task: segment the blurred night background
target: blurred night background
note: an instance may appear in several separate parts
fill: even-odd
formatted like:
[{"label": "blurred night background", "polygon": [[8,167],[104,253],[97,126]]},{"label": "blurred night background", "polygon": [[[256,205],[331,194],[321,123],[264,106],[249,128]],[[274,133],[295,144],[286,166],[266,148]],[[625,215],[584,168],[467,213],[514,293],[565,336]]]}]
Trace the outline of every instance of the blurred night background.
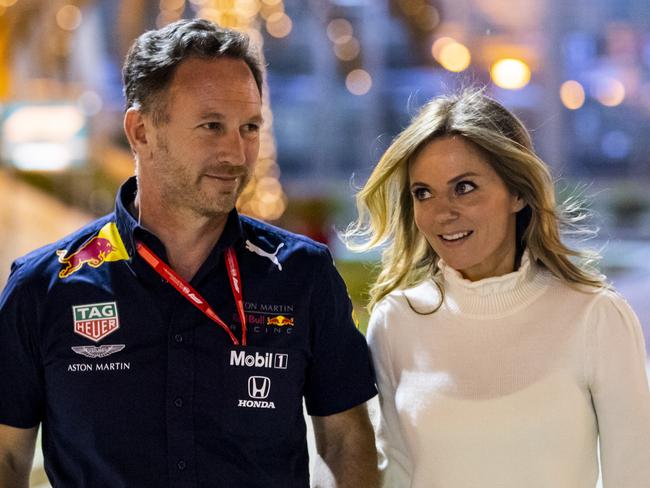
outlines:
[{"label": "blurred night background", "polygon": [[[538,151],[553,170],[561,199],[580,187],[594,215],[591,224],[601,231],[588,245],[604,250],[603,270],[637,311],[650,343],[650,103],[650,2],[643,0],[315,0],[0,0],[0,283],[5,283],[11,261],[23,253],[59,238],[112,208],[116,187],[133,172],[133,163],[122,129],[123,102],[120,69],[127,48],[138,34],[181,18],[201,17],[247,32],[264,51],[269,70],[262,147],[255,178],[239,204],[242,211],[330,244],[365,328],[365,292],[376,257],[349,254],[335,235],[355,217],[353,193],[362,185],[384,149],[424,102],[436,95],[469,85],[486,85],[488,92],[520,116],[531,130]],[[34,484],[45,483],[41,475],[36,474]]]}]

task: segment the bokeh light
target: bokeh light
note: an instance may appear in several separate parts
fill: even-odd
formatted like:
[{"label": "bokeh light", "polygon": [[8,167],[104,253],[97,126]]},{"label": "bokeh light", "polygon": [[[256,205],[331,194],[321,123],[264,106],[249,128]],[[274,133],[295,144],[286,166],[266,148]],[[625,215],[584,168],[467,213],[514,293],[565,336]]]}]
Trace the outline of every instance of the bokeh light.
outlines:
[{"label": "bokeh light", "polygon": [[352,25],[348,20],[341,18],[337,18],[330,21],[327,27],[327,35],[329,39],[333,42],[337,44],[345,44],[352,38],[353,34],[353,29]]},{"label": "bokeh light", "polygon": [[238,0],[236,7],[237,12],[244,17],[251,18],[255,16],[260,12],[261,6],[259,0]]},{"label": "bokeh light", "polygon": [[593,93],[594,97],[603,105],[609,107],[614,107],[621,104],[625,98],[625,88],[622,82],[614,78],[608,77],[602,77],[597,79],[596,83],[594,84]]},{"label": "bokeh light", "polygon": [[0,0],[0,7],[10,7],[14,5],[17,1],[18,0]]},{"label": "bokeh light", "polygon": [[443,45],[439,51],[438,61],[446,70],[454,72],[461,72],[468,68],[471,62],[471,55],[469,49],[461,43],[453,41]]},{"label": "bokeh light", "polygon": [[269,16],[266,22],[266,29],[269,34],[274,37],[278,38],[282,38],[288,36],[292,29],[293,24],[291,18],[283,12],[276,12]]},{"label": "bokeh light", "polygon": [[91,90],[87,90],[80,95],[78,99],[78,105],[81,110],[86,116],[90,116],[97,115],[101,110],[103,106],[103,102],[99,94]]},{"label": "bokeh light", "polygon": [[434,7],[430,5],[422,5],[418,12],[417,16],[415,18],[416,24],[421,30],[428,31],[432,30],[437,27],[440,22],[440,16],[438,10]]},{"label": "bokeh light", "polygon": [[344,61],[350,61],[354,59],[359,55],[360,49],[360,43],[356,38],[352,37],[344,44],[335,44],[334,49],[335,55],[340,59]]},{"label": "bokeh light", "polygon": [[448,37],[440,37],[433,42],[431,50],[432,55],[434,59],[439,60],[440,54],[441,49],[448,44],[455,42],[454,38]]},{"label": "bokeh light", "polygon": [[348,73],[345,81],[346,87],[350,93],[358,96],[365,95],[372,88],[372,78],[368,72],[362,69],[356,69]]},{"label": "bokeh light", "polygon": [[583,86],[578,82],[574,80],[568,80],[561,85],[560,90],[560,98],[565,107],[571,110],[576,110],[582,107],[585,101],[585,92]]},{"label": "bokeh light", "polygon": [[79,8],[73,5],[65,5],[59,9],[56,15],[57,24],[60,28],[65,30],[72,31],[78,28],[82,21],[82,14]]},{"label": "bokeh light", "polygon": [[414,16],[418,13],[421,8],[423,4],[422,0],[398,0],[398,4],[401,9],[405,13],[410,16]]},{"label": "bokeh light", "polygon": [[518,59],[510,58],[506,58],[498,61],[493,64],[490,74],[494,83],[498,86],[505,89],[514,90],[521,89],[530,83],[531,73],[530,69],[526,63]]},{"label": "bokeh light", "polygon": [[264,4],[259,5],[261,6],[259,14],[263,19],[267,20],[273,15],[277,13],[284,13],[285,11],[284,3],[281,1],[272,5]]}]

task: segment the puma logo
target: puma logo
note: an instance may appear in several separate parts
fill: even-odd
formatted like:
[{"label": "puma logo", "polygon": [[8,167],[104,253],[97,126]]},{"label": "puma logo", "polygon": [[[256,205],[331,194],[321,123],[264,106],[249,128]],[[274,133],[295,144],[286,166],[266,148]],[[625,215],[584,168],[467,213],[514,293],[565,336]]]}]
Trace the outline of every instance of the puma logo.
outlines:
[{"label": "puma logo", "polygon": [[255,245],[248,240],[246,240],[245,245],[246,249],[263,257],[265,257],[278,267],[279,270],[282,271],[282,266],[277,257],[278,252],[284,245],[284,243],[280,243],[276,249],[275,252],[271,253],[268,252]]}]

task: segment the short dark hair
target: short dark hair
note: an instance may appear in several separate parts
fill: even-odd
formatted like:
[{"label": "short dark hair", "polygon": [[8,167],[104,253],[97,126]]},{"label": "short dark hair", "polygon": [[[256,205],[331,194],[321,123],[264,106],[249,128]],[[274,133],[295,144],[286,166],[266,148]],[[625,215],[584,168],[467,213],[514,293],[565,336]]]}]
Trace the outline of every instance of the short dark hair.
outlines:
[{"label": "short dark hair", "polygon": [[181,62],[189,58],[212,59],[224,57],[244,60],[249,67],[261,96],[262,90],[264,67],[258,51],[254,48],[246,34],[219,26],[209,21],[202,19],[187,20],[183,19],[170,24],[160,29],[147,31],[138,37],[131,46],[125,60],[122,71],[126,108],[139,107],[143,113],[151,113],[155,124],[163,122],[167,119],[166,105],[164,97],[160,101],[160,94],[171,83],[176,69]]}]

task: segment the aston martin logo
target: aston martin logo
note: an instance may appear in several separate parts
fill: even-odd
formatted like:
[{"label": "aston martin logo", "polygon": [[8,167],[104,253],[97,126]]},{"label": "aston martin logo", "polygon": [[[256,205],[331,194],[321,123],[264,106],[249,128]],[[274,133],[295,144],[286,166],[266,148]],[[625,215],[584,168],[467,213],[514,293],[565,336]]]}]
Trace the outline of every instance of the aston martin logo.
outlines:
[{"label": "aston martin logo", "polygon": [[72,346],[71,348],[75,353],[91,358],[101,358],[105,357],[122,350],[125,348],[125,344],[119,344],[117,345],[87,346]]}]

